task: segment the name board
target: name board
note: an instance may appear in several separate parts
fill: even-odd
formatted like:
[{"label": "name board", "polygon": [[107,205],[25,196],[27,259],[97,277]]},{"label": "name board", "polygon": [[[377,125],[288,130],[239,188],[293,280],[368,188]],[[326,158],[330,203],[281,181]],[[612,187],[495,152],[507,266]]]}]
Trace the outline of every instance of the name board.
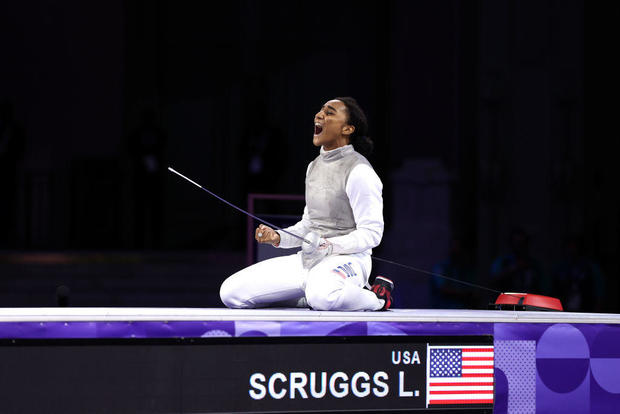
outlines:
[{"label": "name board", "polygon": [[378,411],[430,411],[443,410],[492,412],[494,387],[493,341],[489,336],[432,337],[288,337],[236,338],[74,340],[24,340],[3,342],[0,351],[3,368],[0,372],[0,381],[9,386],[0,391],[0,399],[23,409],[33,398],[59,404],[66,413],[87,410],[89,405],[124,411],[178,410],[181,406],[183,412],[220,413],[224,412],[249,413],[284,413],[337,411],[341,412]]}]

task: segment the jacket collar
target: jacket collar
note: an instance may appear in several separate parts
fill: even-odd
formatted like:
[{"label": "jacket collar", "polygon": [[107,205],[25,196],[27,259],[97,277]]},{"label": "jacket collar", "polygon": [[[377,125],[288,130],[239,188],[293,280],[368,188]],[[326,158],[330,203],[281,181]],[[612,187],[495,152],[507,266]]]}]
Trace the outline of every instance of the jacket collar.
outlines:
[{"label": "jacket collar", "polygon": [[335,149],[334,150],[326,151],[323,146],[320,149],[320,156],[322,160],[327,161],[332,161],[343,158],[344,156],[353,152],[354,151],[353,146],[349,144]]}]

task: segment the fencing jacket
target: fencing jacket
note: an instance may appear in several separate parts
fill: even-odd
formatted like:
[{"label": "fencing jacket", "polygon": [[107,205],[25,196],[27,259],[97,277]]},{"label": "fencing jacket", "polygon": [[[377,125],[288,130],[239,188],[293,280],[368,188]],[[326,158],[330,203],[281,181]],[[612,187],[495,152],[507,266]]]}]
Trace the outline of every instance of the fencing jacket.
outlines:
[{"label": "fencing jacket", "polygon": [[[313,231],[333,243],[333,254],[358,254],[369,255],[374,247],[380,243],[384,229],[383,214],[382,183],[366,158],[354,150],[351,144],[329,151],[321,148],[319,156],[309,164],[306,176],[306,204],[301,221],[285,230],[301,236]],[[300,247],[302,241],[280,231],[280,248]]]}]

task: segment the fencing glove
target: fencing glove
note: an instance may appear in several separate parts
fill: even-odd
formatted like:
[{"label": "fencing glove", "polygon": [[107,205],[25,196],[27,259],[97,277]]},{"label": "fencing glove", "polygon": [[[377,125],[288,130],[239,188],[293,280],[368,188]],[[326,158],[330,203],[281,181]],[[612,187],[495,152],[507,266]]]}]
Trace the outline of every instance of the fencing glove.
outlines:
[{"label": "fencing glove", "polygon": [[320,237],[316,232],[310,232],[303,237],[311,243],[303,242],[302,245],[302,263],[304,268],[309,270],[317,264],[324,258],[330,255],[333,249],[333,245],[325,239]]}]

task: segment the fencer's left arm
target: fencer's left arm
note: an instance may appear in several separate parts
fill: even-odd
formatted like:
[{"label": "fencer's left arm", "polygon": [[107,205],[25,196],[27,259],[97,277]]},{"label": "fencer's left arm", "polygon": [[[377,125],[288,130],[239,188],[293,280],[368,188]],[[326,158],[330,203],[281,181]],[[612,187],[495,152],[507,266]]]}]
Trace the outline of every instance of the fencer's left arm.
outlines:
[{"label": "fencer's left arm", "polygon": [[375,171],[369,165],[359,164],[350,172],[345,188],[353,213],[356,224],[356,230],[346,235],[334,237],[327,240],[333,244],[333,254],[347,254],[363,252],[380,244],[384,229],[383,212],[382,183]]},{"label": "fencer's left arm", "polygon": [[[286,228],[285,230],[290,233],[298,235],[304,237],[310,230],[310,221],[308,211],[308,207],[305,205],[303,213],[302,218],[299,222],[292,226]],[[298,238],[291,236],[291,235],[279,230],[276,231],[280,236],[280,244],[273,247],[287,248],[291,248],[298,247],[302,245],[302,241]]]}]

